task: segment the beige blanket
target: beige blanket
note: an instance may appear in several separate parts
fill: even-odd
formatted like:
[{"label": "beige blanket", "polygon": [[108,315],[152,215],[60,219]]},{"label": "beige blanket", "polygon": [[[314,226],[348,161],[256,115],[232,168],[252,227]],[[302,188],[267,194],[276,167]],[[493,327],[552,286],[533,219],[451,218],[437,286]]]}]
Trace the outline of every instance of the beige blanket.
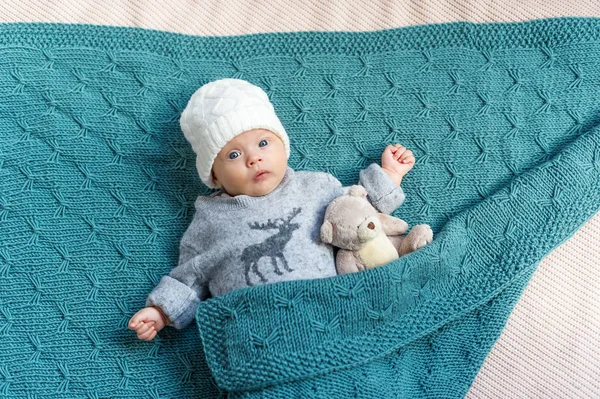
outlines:
[{"label": "beige blanket", "polygon": [[[600,16],[600,2],[594,0],[578,1],[550,0],[539,2],[520,0],[405,1],[379,0],[361,2],[353,0],[340,1],[248,0],[206,0],[202,1],[178,0],[105,0],[96,3],[75,0],[47,1],[4,0],[0,6],[0,22],[57,22],[131,26],[199,35],[234,35],[265,32],[314,30],[323,31],[361,31],[392,28],[411,25],[457,21],[487,22],[514,21],[563,16]],[[526,289],[509,320],[505,329],[486,360],[467,397],[473,398],[600,398],[600,214],[599,213],[570,239],[545,258]]]}]

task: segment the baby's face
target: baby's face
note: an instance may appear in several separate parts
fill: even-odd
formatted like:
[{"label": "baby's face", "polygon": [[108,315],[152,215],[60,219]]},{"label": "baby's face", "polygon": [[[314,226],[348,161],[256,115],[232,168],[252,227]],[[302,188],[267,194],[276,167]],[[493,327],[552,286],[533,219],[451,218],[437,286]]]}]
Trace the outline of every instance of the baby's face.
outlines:
[{"label": "baby's face", "polygon": [[[229,195],[234,196],[243,194],[251,196],[260,196],[268,194],[278,186],[284,177],[287,167],[287,158],[284,143],[275,133],[265,129],[253,129],[236,136],[225,145],[218,154],[213,164],[214,181],[218,187],[224,189]],[[256,175],[258,171],[265,171],[266,173]]]}]

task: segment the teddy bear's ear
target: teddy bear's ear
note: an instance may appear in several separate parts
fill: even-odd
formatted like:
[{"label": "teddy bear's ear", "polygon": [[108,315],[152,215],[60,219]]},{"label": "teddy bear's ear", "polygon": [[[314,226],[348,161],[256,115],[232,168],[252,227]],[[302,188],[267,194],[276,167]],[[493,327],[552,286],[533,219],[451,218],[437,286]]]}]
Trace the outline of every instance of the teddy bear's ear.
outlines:
[{"label": "teddy bear's ear", "polygon": [[354,185],[352,186],[351,186],[348,192],[348,195],[358,197],[363,197],[363,198],[367,196],[367,192],[365,188],[361,185]]},{"label": "teddy bear's ear", "polygon": [[333,240],[333,227],[330,221],[325,220],[321,227],[320,232],[320,237],[322,242],[329,244],[331,244]]}]

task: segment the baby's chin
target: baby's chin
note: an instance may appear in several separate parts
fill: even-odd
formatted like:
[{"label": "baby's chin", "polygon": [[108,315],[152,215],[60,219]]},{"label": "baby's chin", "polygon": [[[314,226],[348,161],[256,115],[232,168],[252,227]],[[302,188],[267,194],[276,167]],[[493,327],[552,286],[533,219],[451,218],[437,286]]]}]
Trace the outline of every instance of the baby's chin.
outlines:
[{"label": "baby's chin", "polygon": [[270,172],[266,177],[261,180],[257,181],[251,181],[249,185],[248,191],[250,196],[262,196],[266,195],[270,193],[274,190],[280,185],[283,178],[276,175]]},{"label": "baby's chin", "polygon": [[250,190],[248,190],[249,194],[246,194],[250,196],[255,196],[255,197],[267,195],[277,188],[278,185],[268,185],[270,186],[260,187],[254,187]]}]

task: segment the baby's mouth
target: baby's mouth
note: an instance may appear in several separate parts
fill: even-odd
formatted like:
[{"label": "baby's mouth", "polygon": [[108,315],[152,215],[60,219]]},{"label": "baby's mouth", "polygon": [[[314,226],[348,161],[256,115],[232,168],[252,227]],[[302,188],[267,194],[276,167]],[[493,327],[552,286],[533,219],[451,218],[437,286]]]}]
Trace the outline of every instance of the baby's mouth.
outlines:
[{"label": "baby's mouth", "polygon": [[259,170],[255,175],[253,179],[255,181],[259,181],[265,178],[269,173],[268,171],[264,170]]}]

